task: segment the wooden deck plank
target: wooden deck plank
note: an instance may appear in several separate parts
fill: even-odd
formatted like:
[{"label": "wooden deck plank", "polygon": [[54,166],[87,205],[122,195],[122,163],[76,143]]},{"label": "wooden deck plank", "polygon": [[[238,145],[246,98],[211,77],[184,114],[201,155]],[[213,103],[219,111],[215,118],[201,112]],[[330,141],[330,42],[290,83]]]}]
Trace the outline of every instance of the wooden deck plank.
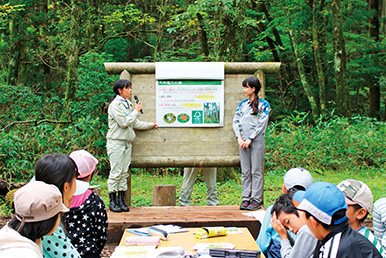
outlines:
[{"label": "wooden deck plank", "polygon": [[250,231],[253,237],[256,238],[259,232],[260,226],[260,222],[254,218],[241,214],[249,211],[243,211],[239,210],[239,206],[235,206],[190,206],[186,207],[176,206],[148,207],[131,207],[130,212],[124,213],[115,213],[108,211],[109,226],[108,241],[110,243],[118,244],[123,233],[126,228],[132,228],[145,227],[157,224],[175,224],[184,227],[220,226],[231,227],[231,226],[240,227],[247,227]]}]

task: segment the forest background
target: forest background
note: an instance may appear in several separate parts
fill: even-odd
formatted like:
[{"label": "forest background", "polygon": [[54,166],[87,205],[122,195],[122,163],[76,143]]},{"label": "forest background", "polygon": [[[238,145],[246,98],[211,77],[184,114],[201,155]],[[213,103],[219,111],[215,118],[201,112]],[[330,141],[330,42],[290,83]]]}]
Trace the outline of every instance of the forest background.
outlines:
[{"label": "forest background", "polygon": [[[311,170],[321,181],[333,173],[373,180],[377,198],[381,196],[386,185],[384,178],[386,155],[386,114],[385,110],[386,98],[386,0],[272,0],[268,1],[250,0],[150,0],[146,1],[108,0],[65,0],[61,1],[39,0],[10,0],[0,2],[0,181],[11,182],[26,181],[31,178],[36,160],[44,154],[54,152],[68,153],[77,149],[86,149],[100,160],[97,172],[102,179],[108,175],[109,167],[106,150],[107,115],[101,111],[101,105],[114,97],[112,86],[118,75],[107,75],[103,62],[222,61],[229,62],[282,62],[280,73],[267,76],[266,99],[271,103],[272,113],[266,136],[265,170],[267,175],[276,175],[275,184],[281,184],[281,176],[291,167],[301,166]],[[229,189],[238,185],[240,168],[220,168],[218,182],[236,181]],[[133,169],[138,175],[181,174],[181,168]],[[230,200],[238,203],[238,195]]]}]

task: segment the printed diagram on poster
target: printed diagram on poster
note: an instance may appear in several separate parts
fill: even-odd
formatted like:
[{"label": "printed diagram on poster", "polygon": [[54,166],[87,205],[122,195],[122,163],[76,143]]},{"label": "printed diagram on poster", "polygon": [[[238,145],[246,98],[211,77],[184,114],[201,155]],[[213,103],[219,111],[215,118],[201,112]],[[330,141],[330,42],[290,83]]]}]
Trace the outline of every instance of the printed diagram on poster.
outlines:
[{"label": "printed diagram on poster", "polygon": [[157,124],[162,127],[216,127],[223,126],[223,117],[224,89],[223,81],[177,81],[164,80],[160,81],[157,81],[156,91],[157,109]]},{"label": "printed diagram on poster", "polygon": [[[192,74],[192,70],[196,71],[203,68],[197,63],[189,63],[190,66],[194,65],[197,67],[190,67],[181,71],[182,64],[181,63],[161,63],[163,69],[167,64],[167,68],[174,64],[176,68],[170,69],[163,73],[158,72],[158,79],[156,82],[156,122],[159,127],[219,127],[223,126],[224,114],[224,95],[223,64],[214,63],[217,70],[213,73],[213,78],[210,78],[209,67],[204,67],[205,71],[208,75],[203,76],[203,73]],[[179,69],[181,70],[174,75],[172,73]],[[211,67],[213,70],[213,63],[210,63]],[[156,79],[157,79],[157,65],[156,67]],[[223,70],[218,72],[219,67]],[[176,79],[177,75],[180,78]],[[168,71],[174,71],[171,73]]]}]

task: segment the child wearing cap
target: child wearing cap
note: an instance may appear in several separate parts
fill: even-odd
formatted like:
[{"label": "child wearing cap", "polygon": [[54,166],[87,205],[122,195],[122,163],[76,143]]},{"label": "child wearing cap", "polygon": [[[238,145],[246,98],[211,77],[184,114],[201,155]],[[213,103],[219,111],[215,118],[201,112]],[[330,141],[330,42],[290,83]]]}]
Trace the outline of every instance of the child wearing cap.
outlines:
[{"label": "child wearing cap", "polygon": [[[107,229],[108,225],[106,209],[102,199],[90,189],[88,189],[82,194],[78,195],[74,195],[73,200],[70,207],[70,211],[65,215],[66,219],[66,229],[73,244],[76,247],[82,258],[89,257],[99,257],[107,241]],[[97,164],[99,163],[97,159],[85,150],[78,150],[73,152],[69,155],[76,163],[79,172],[78,179],[86,182],[90,181]]]},{"label": "child wearing cap", "polygon": [[[75,163],[68,155],[57,153],[52,153],[43,156],[38,160],[35,166],[35,177],[36,181],[40,181],[56,186],[62,194],[62,197],[64,205],[69,208],[72,201],[74,193],[80,189],[76,177],[78,174],[78,170]],[[59,225],[53,234],[42,237],[43,252],[44,258],[55,257],[60,257],[79,258],[80,255],[69,239],[64,229],[65,225],[64,216]]]},{"label": "child wearing cap", "polygon": [[363,226],[363,223],[372,210],[373,202],[373,197],[372,193],[370,189],[364,182],[352,179],[348,179],[339,183],[337,187],[343,192],[347,206],[347,210],[346,215],[348,218],[348,224],[356,231],[364,236],[376,247],[383,257],[386,257],[386,254],[382,246],[374,236],[368,227]]},{"label": "child wearing cap", "polygon": [[304,211],[306,223],[308,227],[316,238],[319,240],[314,252],[313,258],[335,258],[348,257],[352,258],[373,257],[382,257],[378,250],[363,236],[351,228],[348,224],[346,215],[347,207],[343,193],[332,183],[322,182],[315,182],[305,191],[300,191],[296,192],[293,198],[294,203],[298,210]]},{"label": "child wearing cap", "polygon": [[385,250],[386,248],[386,198],[379,198],[374,204],[373,219],[374,235],[381,244]]},{"label": "child wearing cap", "polygon": [[0,257],[5,258],[10,257],[25,257],[32,258],[43,257],[41,238],[45,235],[51,235],[56,229],[60,222],[60,214],[68,211],[68,208],[63,204],[62,195],[56,186],[47,184],[43,182],[34,181],[25,185],[15,192],[14,199],[15,214],[11,221],[0,230]]},{"label": "child wearing cap", "polygon": [[[271,212],[273,204],[266,209],[265,215],[260,228],[259,234],[256,240],[258,245],[267,258],[276,257],[281,257],[281,239],[279,235],[273,228],[271,222]],[[282,188],[282,193],[294,192],[298,190],[306,190],[313,182],[312,176],[309,171],[300,167],[292,168],[286,172],[283,178],[284,182]],[[294,239],[296,239],[296,235],[289,231],[290,236]]]},{"label": "child wearing cap", "polygon": [[[281,241],[281,257],[286,258],[307,258],[312,255],[317,243],[317,240],[307,226],[302,216],[302,212],[297,210],[292,201],[292,199],[294,192],[290,192],[282,195],[276,200],[271,212],[272,213],[271,220],[272,226],[276,232],[280,235]],[[291,243],[291,238],[286,230],[289,230],[298,236],[294,244]]]}]

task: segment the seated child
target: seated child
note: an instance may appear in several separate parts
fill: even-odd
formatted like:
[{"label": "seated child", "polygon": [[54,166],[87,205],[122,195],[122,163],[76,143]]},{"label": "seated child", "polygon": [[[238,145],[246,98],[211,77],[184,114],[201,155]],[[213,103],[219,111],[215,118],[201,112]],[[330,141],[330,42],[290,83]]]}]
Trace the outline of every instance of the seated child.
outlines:
[{"label": "seated child", "polygon": [[[87,189],[85,192],[79,195],[74,194],[73,199],[70,207],[70,211],[66,214],[66,229],[73,244],[76,247],[82,258],[89,257],[99,257],[107,241],[107,225],[108,227],[106,208],[101,198],[91,190]],[[78,150],[73,152],[69,155],[75,162],[78,168],[79,175],[78,180],[89,182],[98,163],[97,159],[85,150]]]},{"label": "seated child", "polygon": [[374,235],[381,244],[385,250],[386,248],[386,198],[380,198],[374,203],[373,218]]},{"label": "seated child", "polygon": [[351,179],[347,179],[339,183],[337,187],[343,192],[347,206],[347,210],[346,215],[348,218],[348,224],[356,231],[364,236],[376,247],[383,257],[386,257],[386,253],[384,253],[384,250],[380,243],[374,236],[368,227],[363,226],[363,223],[372,210],[373,202],[373,197],[372,193],[370,189],[366,184],[361,181]]},{"label": "seated child", "polygon": [[[256,241],[260,248],[267,258],[280,258],[281,256],[280,252],[281,246],[280,247],[281,238],[273,228],[271,222],[271,211],[273,206],[272,205],[267,208],[263,221],[261,223],[260,231]],[[283,179],[284,183],[282,188],[282,192],[286,193],[290,191],[300,190],[304,190],[308,188],[313,182],[313,178],[309,171],[303,168],[300,167],[296,168],[292,168],[286,172]],[[296,239],[296,236],[291,231],[290,236]]]},{"label": "seated child", "polygon": [[23,257],[34,258],[43,257],[41,238],[45,235],[49,235],[53,233],[59,225],[61,213],[69,211],[62,201],[62,195],[56,186],[47,184],[43,182],[34,181],[27,184],[16,191],[14,195],[14,200],[15,214],[11,221],[0,230],[0,257],[4,258]]},{"label": "seated child", "polygon": [[294,194],[293,199],[294,203],[298,210],[304,211],[306,223],[308,227],[316,238],[319,240],[314,252],[313,258],[344,258],[348,257],[353,258],[372,257],[381,258],[382,256],[372,243],[371,243],[363,236],[351,228],[348,224],[346,215],[347,207],[343,193],[332,183],[322,182],[315,182],[305,191],[299,191]]},{"label": "seated child", "polygon": [[[56,186],[62,194],[63,203],[66,207],[70,207],[71,202],[73,198],[74,193],[79,190],[79,186],[76,177],[78,173],[77,167],[74,161],[67,155],[59,153],[51,153],[43,156],[38,160],[35,166],[35,181],[41,181],[47,184],[51,184]],[[63,216],[59,225],[53,234],[42,237],[43,255],[46,258],[68,257],[71,258],[79,258],[80,255],[67,236],[64,230],[65,226],[64,216]]]},{"label": "seated child", "polygon": [[[294,192],[290,192],[282,195],[276,200],[271,212],[272,212],[272,218],[271,223],[276,232],[280,235],[281,241],[281,257],[286,258],[294,257],[299,258],[307,258],[312,255],[317,243],[317,240],[307,226],[304,219],[298,216],[303,216],[302,211],[298,211],[294,205],[292,199]],[[294,244],[290,244],[290,237],[287,231],[287,229],[298,236]]]}]

